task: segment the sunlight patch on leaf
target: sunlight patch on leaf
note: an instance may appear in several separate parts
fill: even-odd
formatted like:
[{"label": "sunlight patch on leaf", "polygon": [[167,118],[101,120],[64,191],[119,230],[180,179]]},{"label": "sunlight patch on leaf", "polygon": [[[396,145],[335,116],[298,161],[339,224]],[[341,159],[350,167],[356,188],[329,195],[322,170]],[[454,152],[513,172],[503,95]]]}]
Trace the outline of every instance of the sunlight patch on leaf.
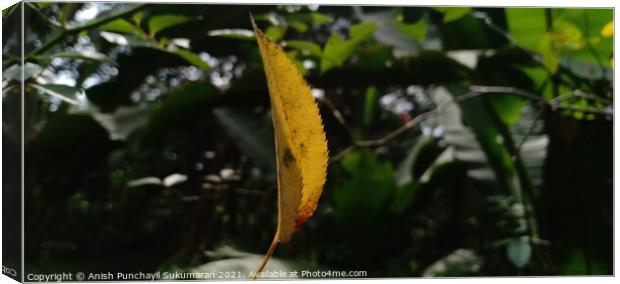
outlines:
[{"label": "sunlight patch on leaf", "polygon": [[57,98],[63,101],[73,105],[78,105],[79,103],[77,96],[83,91],[79,88],[66,85],[54,84],[29,84],[33,87],[49,95]]},{"label": "sunlight patch on leaf", "polygon": [[323,49],[323,56],[320,64],[321,68],[321,74],[335,67],[341,66],[354,52],[361,43],[371,37],[377,27],[375,23],[362,23],[351,26],[350,31],[350,39],[345,40],[338,34],[333,34],[328,40]]},{"label": "sunlight patch on leaf", "polygon": [[447,23],[455,21],[463,17],[472,12],[472,9],[468,7],[435,7],[434,9],[444,14],[443,21],[445,23]]},{"label": "sunlight patch on leaf", "polygon": [[185,23],[190,21],[192,19],[184,16],[176,15],[160,15],[152,17],[149,21],[149,32],[152,36],[163,30],[171,27]]},{"label": "sunlight patch on leaf", "polygon": [[245,29],[219,29],[217,30],[212,30],[208,32],[208,36],[215,37],[231,38],[236,39],[248,40],[252,40],[254,39],[254,35],[253,31]]}]

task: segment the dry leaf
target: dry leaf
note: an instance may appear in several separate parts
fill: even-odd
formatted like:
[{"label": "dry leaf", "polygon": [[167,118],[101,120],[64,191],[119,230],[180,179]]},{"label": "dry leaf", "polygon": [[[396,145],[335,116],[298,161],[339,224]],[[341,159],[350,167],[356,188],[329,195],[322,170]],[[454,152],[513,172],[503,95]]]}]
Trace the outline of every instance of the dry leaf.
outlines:
[{"label": "dry leaf", "polygon": [[315,210],[325,182],[328,157],[327,143],[318,107],[309,87],[299,71],[280,46],[269,40],[257,26],[252,18],[252,23],[262,59],[267,80],[271,104],[276,146],[278,193],[278,223],[275,236],[263,263],[255,275],[260,273],[278,244],[289,241],[296,229],[309,219]]}]

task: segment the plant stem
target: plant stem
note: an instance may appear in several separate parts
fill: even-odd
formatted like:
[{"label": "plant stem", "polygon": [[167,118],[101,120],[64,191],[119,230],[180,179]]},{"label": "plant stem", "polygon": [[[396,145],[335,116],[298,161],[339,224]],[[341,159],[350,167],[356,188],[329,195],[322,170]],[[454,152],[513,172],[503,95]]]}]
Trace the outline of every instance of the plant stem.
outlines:
[{"label": "plant stem", "polygon": [[261,264],[254,275],[251,276],[252,280],[256,280],[257,279],[259,274],[263,271],[267,263],[273,254],[280,242],[276,236],[272,242]]},{"label": "plant stem", "polygon": [[[81,26],[76,27],[67,29],[60,33],[55,35],[54,37],[41,46],[29,53],[24,59],[24,61],[27,61],[33,57],[42,53],[48,50],[63,40],[70,35],[79,34],[80,32],[100,26],[115,20],[132,14],[138,11],[147,7],[147,4],[140,4],[124,10],[105,18],[95,20]],[[18,62],[10,60],[3,64],[5,66],[9,66]]]},{"label": "plant stem", "polygon": [[[494,94],[513,95],[534,101],[540,106],[548,106],[551,111],[564,110],[578,111],[586,113],[607,116],[613,116],[613,110],[601,109],[590,107],[582,107],[564,104],[560,104],[562,95],[554,95],[554,99],[547,101],[536,95],[527,91],[513,87],[493,86],[477,86],[475,85],[470,87],[471,93],[458,97],[458,101],[461,103],[474,98]],[[593,96],[583,93],[577,89],[568,94],[580,94],[578,95],[572,95],[586,98],[592,98]],[[598,102],[607,103],[603,100],[597,99]],[[611,103],[606,106],[611,107]]]}]

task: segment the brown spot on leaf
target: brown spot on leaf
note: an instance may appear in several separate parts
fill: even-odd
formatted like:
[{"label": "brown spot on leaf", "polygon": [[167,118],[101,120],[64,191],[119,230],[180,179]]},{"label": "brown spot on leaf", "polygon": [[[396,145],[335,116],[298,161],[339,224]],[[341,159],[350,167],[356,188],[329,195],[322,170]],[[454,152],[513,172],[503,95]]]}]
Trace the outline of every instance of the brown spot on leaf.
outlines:
[{"label": "brown spot on leaf", "polygon": [[295,159],[291,152],[289,148],[285,148],[284,150],[284,154],[282,160],[283,161],[286,168],[289,168],[289,165],[292,161],[293,163]]}]

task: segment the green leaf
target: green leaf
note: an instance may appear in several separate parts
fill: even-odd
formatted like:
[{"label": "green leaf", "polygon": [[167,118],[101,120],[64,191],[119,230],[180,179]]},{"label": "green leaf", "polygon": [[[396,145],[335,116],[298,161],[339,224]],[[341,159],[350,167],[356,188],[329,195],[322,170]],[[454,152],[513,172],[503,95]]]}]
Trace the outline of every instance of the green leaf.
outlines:
[{"label": "green leaf", "polygon": [[351,26],[350,31],[350,40],[344,40],[339,34],[335,33],[329,38],[323,49],[323,56],[321,62],[321,73],[324,73],[330,69],[341,65],[351,56],[358,46],[361,43],[370,37],[376,29],[376,25],[373,23],[362,23]]},{"label": "green leaf", "polygon": [[[504,147],[498,142],[499,133],[495,127],[487,110],[481,101],[470,101],[461,104],[459,109],[446,89],[438,89],[434,95],[440,109],[439,122],[445,128],[444,140],[455,149],[456,158],[466,163],[468,170],[468,175],[482,184],[494,189],[498,189],[504,193],[510,194],[515,190],[516,180],[515,170],[511,159]],[[461,118],[461,114],[469,126],[465,126]]]},{"label": "green leaf", "polygon": [[376,24],[368,22],[366,23],[362,23],[356,24],[351,26],[349,33],[350,33],[350,40],[357,44],[365,40],[371,36],[377,28]]},{"label": "green leaf", "polygon": [[490,101],[503,123],[509,126],[513,125],[519,120],[524,103],[523,99],[516,96],[507,95],[503,94],[497,95],[490,95],[491,97]]},{"label": "green leaf", "polygon": [[205,69],[209,69],[210,65],[206,62],[202,60],[200,56],[188,50],[183,49],[179,49],[172,52],[172,53],[177,55],[184,59],[189,63],[197,67]]},{"label": "green leaf", "polygon": [[216,30],[213,30],[209,31],[208,36],[219,37],[237,39],[248,40],[253,41],[254,39],[254,32],[250,30],[244,29],[220,29]]},{"label": "green leaf", "polygon": [[147,124],[149,115],[153,108],[146,105],[140,105],[138,106],[121,106],[113,113],[101,113],[97,112],[92,114],[93,118],[101,124],[108,132],[111,140],[126,140],[134,131],[143,127]]},{"label": "green leaf", "polygon": [[[15,64],[6,69],[2,71],[3,78],[12,80],[17,81],[22,81],[22,69],[20,64]],[[34,63],[26,62],[23,69],[24,77],[23,79],[26,80],[34,77],[41,73],[43,69],[42,67]]]},{"label": "green leaf", "polygon": [[434,9],[444,14],[443,21],[445,23],[447,23],[455,21],[459,19],[472,12],[472,9],[468,7],[436,7]]},{"label": "green leaf", "polygon": [[420,136],[414,143],[414,145],[407,151],[407,155],[402,160],[398,166],[395,175],[396,184],[400,187],[409,183],[413,181],[415,177],[414,172],[415,165],[419,156],[422,151],[430,145],[433,141],[429,137],[425,136]]},{"label": "green leaf", "polygon": [[100,36],[108,42],[123,46],[142,47],[151,47],[153,43],[139,36],[127,34],[125,35],[120,34],[111,32],[101,31]]},{"label": "green leaf", "polygon": [[516,268],[521,269],[525,267],[529,261],[531,256],[532,250],[528,237],[521,237],[523,238],[514,239],[510,241],[507,245],[506,251],[508,258]]},{"label": "green leaf", "polygon": [[140,26],[141,22],[142,24],[142,19],[144,18],[144,14],[143,12],[139,12],[134,14],[133,14],[131,18],[135,25]]},{"label": "green leaf", "polygon": [[547,31],[545,15],[545,9],[519,8],[506,8],[505,11],[508,28],[510,34],[519,45],[534,51],[538,51],[540,50],[544,35]]},{"label": "green leaf", "polygon": [[539,50],[542,56],[543,64],[548,68],[551,73],[556,73],[559,67],[560,63],[560,53],[555,47],[553,43],[553,35],[550,33],[544,33],[541,44]]},{"label": "green leaf", "polygon": [[384,70],[389,67],[388,65],[394,63],[393,51],[392,47],[381,44],[370,44],[362,50],[356,51],[356,62],[352,66],[369,70],[378,70],[376,71]]},{"label": "green leaf", "polygon": [[157,177],[145,177],[130,181],[127,184],[128,187],[138,187],[148,185],[152,185],[166,187],[168,188],[181,183],[187,181],[188,177],[185,175],[176,173],[169,175],[163,179],[163,180]]},{"label": "green leaf", "polygon": [[539,66],[537,67],[522,67],[521,70],[530,78],[531,78],[534,84],[533,87],[536,90],[542,90],[540,93],[541,98],[547,100],[551,100],[553,97],[552,85],[548,83],[549,76],[548,72],[544,69]]},{"label": "green leaf", "polygon": [[290,27],[294,28],[297,31],[301,33],[307,32],[309,28],[308,24],[305,23],[300,21],[289,21],[288,23]]},{"label": "green leaf", "polygon": [[[362,12],[358,16],[361,22],[371,22],[376,24],[377,28],[374,33],[374,40],[384,48],[389,48],[391,53],[393,52],[400,55],[416,55],[421,47],[432,49],[436,49],[435,43],[426,41],[420,42],[411,36],[417,37],[422,27],[426,25],[425,21],[418,16],[415,21],[405,21],[402,11],[399,9],[392,10],[381,9]],[[415,9],[421,13],[425,13],[425,9]],[[358,60],[360,63],[362,60]]]},{"label": "green leaf", "polygon": [[333,22],[332,18],[326,15],[316,12],[313,12],[309,13],[300,13],[292,14],[286,17],[291,21],[300,21],[305,22],[311,24],[327,24]]},{"label": "green leaf", "polygon": [[135,180],[129,181],[127,184],[128,187],[138,187],[146,185],[154,185],[161,186],[161,179],[160,179],[156,177],[143,177],[145,178],[140,178]]},{"label": "green leaf", "polygon": [[421,183],[414,181],[409,183],[401,186],[398,186],[395,190],[394,198],[392,204],[390,208],[391,212],[397,216],[402,214],[413,202],[418,191],[421,185]]},{"label": "green leaf", "polygon": [[396,27],[400,32],[409,37],[416,40],[420,41],[425,40],[428,27],[425,20],[420,20],[415,23],[406,23],[398,21],[394,23]]},{"label": "green leaf", "polygon": [[375,86],[369,86],[366,90],[364,98],[364,108],[362,120],[362,125],[365,129],[369,129],[372,125],[372,124],[375,119],[375,110],[377,105],[377,101],[379,94],[379,92]]},{"label": "green leaf", "polygon": [[73,60],[96,61],[109,61],[106,55],[100,53],[95,51],[93,52],[88,52],[84,51],[80,52],[74,51],[65,51],[63,52],[59,52],[48,55],[42,57],[49,59],[57,58],[61,58]]},{"label": "green leaf", "polygon": [[310,54],[311,55],[319,57],[321,56],[321,47],[313,42],[300,40],[289,40],[291,41],[287,41],[285,46],[293,48],[304,51]]},{"label": "green leaf", "polygon": [[477,275],[481,268],[484,260],[473,251],[468,249],[458,249],[438,260],[425,269],[422,275],[424,277],[453,277]]},{"label": "green leaf", "polygon": [[560,272],[564,275],[575,275],[579,276],[588,275],[610,275],[613,268],[611,268],[611,256],[607,259],[594,258],[591,251],[588,256],[581,245],[564,245],[562,249],[561,255],[558,256],[558,263],[557,265]]},{"label": "green leaf", "polygon": [[286,31],[286,27],[274,25],[270,26],[265,30],[265,35],[266,35],[273,41],[277,41],[279,40],[285,35]]},{"label": "green leaf", "polygon": [[165,177],[162,181],[162,185],[166,187],[171,187],[173,186],[184,182],[187,181],[188,177],[187,176],[182,174],[175,173]]},{"label": "green leaf", "polygon": [[553,29],[553,35],[552,39],[556,47],[567,49],[578,49],[583,48],[585,44],[583,35],[580,29],[575,25],[569,22],[559,19],[554,21],[552,29]]},{"label": "green leaf", "polygon": [[597,60],[592,52],[593,51],[598,55],[598,60],[608,62],[608,58],[613,54],[613,36],[604,37],[601,33],[602,29],[606,26],[606,24],[613,20],[613,9],[563,9],[561,14],[560,19],[573,25],[580,31],[584,43],[588,42],[589,46],[585,46],[581,49],[568,51],[566,55],[582,60],[586,60],[591,63],[598,64]]},{"label": "green leaf", "polygon": [[176,15],[158,15],[150,18],[149,23],[149,34],[154,35],[162,30],[178,25],[191,21],[192,19],[184,16]]},{"label": "green leaf", "polygon": [[337,190],[333,192],[333,199],[336,217],[339,221],[354,224],[364,224],[373,223],[384,216],[391,203],[395,189],[395,183],[393,177],[394,173],[390,163],[386,161],[378,161],[373,153],[366,149],[352,152],[345,156],[340,163],[341,167],[350,178],[340,180],[340,183],[336,186]]},{"label": "green leaf", "polygon": [[335,67],[339,66],[351,55],[353,51],[351,46],[346,43],[339,34],[332,34],[326,43],[323,49],[323,54],[322,59],[320,64],[321,68],[321,73],[324,73],[329,70]]},{"label": "green leaf", "polygon": [[79,88],[75,87],[66,85],[54,84],[36,84],[31,84],[31,86],[49,95],[60,99],[64,101],[73,105],[77,105],[78,101],[77,96],[83,91]]},{"label": "green leaf", "polygon": [[123,19],[118,19],[101,26],[100,27],[101,30],[119,33],[131,34],[135,35],[140,36],[144,35],[144,32],[140,28],[129,22]]}]

